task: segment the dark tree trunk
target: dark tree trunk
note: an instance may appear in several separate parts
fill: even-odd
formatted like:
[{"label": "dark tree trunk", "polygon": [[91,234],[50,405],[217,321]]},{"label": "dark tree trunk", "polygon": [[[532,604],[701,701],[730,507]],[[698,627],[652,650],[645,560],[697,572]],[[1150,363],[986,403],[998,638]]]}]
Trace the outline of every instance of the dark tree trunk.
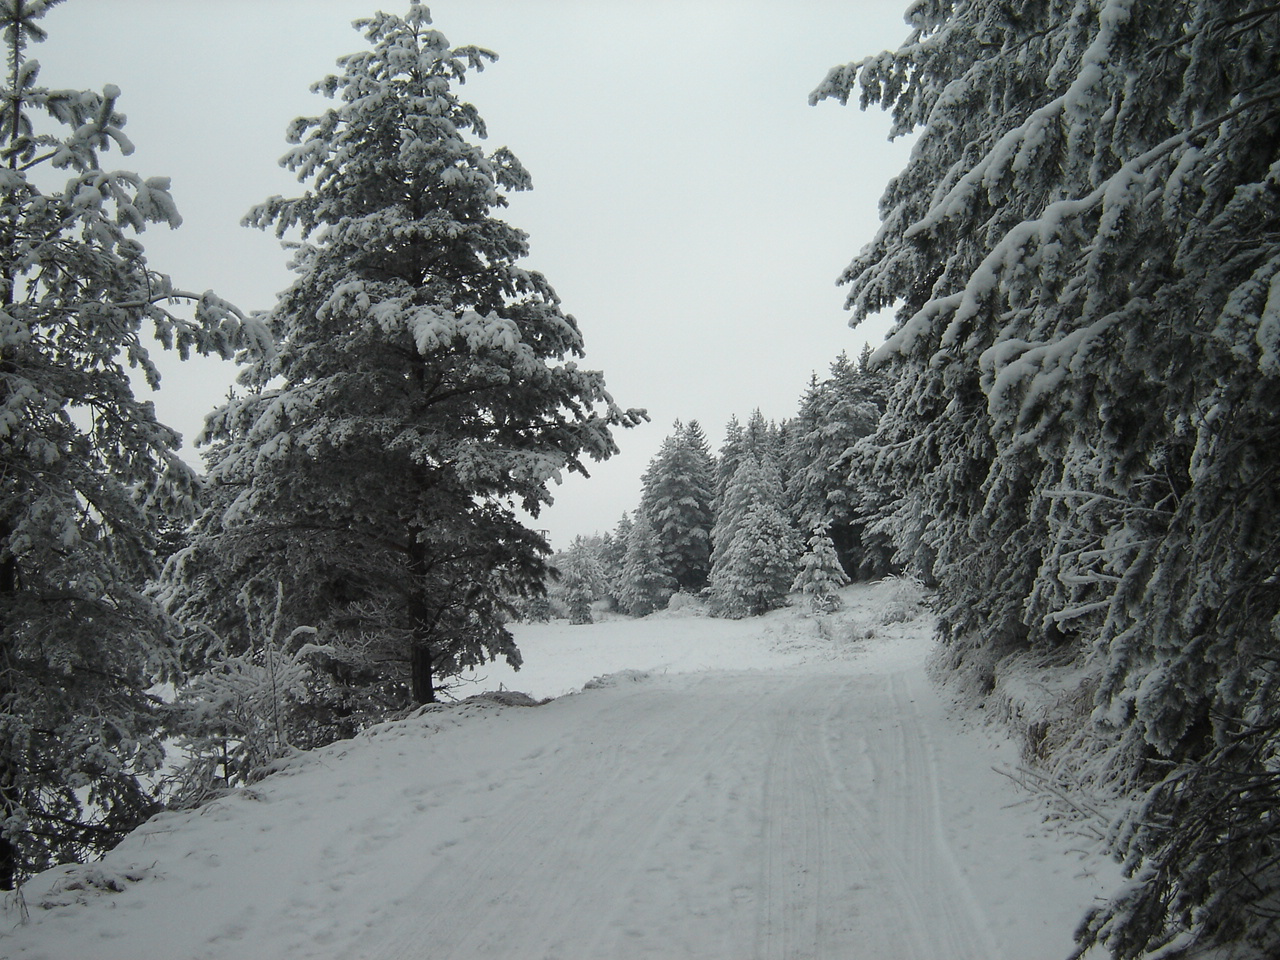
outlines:
[{"label": "dark tree trunk", "polygon": [[411,691],[414,702],[419,705],[436,702],[435,690],[432,677],[433,663],[429,644],[423,640],[412,645],[410,653],[411,675]]},{"label": "dark tree trunk", "polygon": [[416,635],[411,642],[410,653],[411,683],[411,697],[417,705],[436,702],[436,698],[432,675],[434,666],[429,638],[432,634],[432,616],[424,595],[429,561],[423,535],[418,530],[412,530],[410,536],[408,572],[413,592],[409,611]]},{"label": "dark tree trunk", "polygon": [[[0,520],[0,552],[4,557],[0,562],[0,655],[6,642],[4,635],[8,626],[6,614],[17,593],[18,580],[16,559],[8,553],[8,542],[12,528],[10,522]],[[0,890],[13,890],[16,884],[19,864],[19,848],[9,839],[0,835]],[[15,788],[12,758],[0,756],[0,818],[7,819],[14,811],[15,803],[13,793]],[[0,689],[0,695],[7,693],[7,689]]]}]

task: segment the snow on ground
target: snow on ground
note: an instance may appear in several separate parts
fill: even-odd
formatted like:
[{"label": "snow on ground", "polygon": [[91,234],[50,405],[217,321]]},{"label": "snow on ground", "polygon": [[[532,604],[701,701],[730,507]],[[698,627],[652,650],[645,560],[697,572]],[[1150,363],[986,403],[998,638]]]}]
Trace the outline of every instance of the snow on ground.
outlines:
[{"label": "snow on ground", "polygon": [[1070,950],[1072,929],[1085,908],[1114,884],[1115,869],[1100,857],[1070,852],[1071,838],[1044,828],[1038,806],[993,767],[1016,767],[1016,747],[955,711],[924,676],[931,627],[902,583],[847,587],[844,613],[814,620],[793,609],[738,622],[672,614],[586,626],[529,625],[516,628],[527,666],[518,673],[490,667],[470,690],[505,687],[556,700],[525,707],[487,696],[436,707],[294,760],[281,773],[194,812],[160,814],[93,867],[58,867],[26,885],[27,923],[10,901],[0,928],[0,956],[33,960],[356,958],[374,960],[473,958],[813,958],[817,960],[1057,960]]}]

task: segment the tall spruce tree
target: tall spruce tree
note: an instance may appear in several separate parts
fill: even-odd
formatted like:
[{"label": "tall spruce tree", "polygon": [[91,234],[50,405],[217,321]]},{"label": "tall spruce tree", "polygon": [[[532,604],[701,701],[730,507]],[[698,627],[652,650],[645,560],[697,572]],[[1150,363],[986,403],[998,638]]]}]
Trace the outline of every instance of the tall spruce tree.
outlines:
[{"label": "tall spruce tree", "polygon": [[831,365],[829,377],[820,381],[815,377],[802,399],[797,417],[789,422],[784,457],[787,464],[786,500],[790,515],[799,530],[825,529],[845,569],[873,576],[887,572],[883,549],[877,550],[873,536],[867,533],[862,519],[859,474],[862,468],[854,449],[858,441],[874,432],[883,409],[886,390],[884,378],[852,363],[843,353]]},{"label": "tall spruce tree", "polygon": [[754,503],[768,503],[782,510],[784,492],[779,472],[772,459],[761,460],[748,454],[738,460],[738,467],[719,500],[712,535],[711,566],[713,573],[716,565],[728,550],[744,517]]},{"label": "tall spruce tree", "polygon": [[620,603],[629,614],[640,618],[666,606],[676,583],[666,569],[661,557],[661,546],[654,528],[643,511],[638,511],[629,531],[618,596]]},{"label": "tall spruce tree", "polygon": [[599,556],[602,572],[602,593],[615,609],[621,607],[620,593],[625,557],[633,524],[631,517],[628,513],[624,512],[614,530],[603,537]]},{"label": "tall spruce tree", "polygon": [[798,537],[776,502],[760,499],[751,503],[735,531],[728,548],[713,570],[711,581],[711,594],[714,608],[718,614],[736,619],[746,616],[758,616],[785,605],[788,593],[797,575],[797,558],[801,552]]},{"label": "tall spruce tree", "polygon": [[[937,576],[946,639],[957,660],[990,663],[1012,650],[1049,649],[1094,667],[1096,731],[1113,739],[1119,768],[1134,778],[1150,773],[1152,754],[1182,763],[1152,795],[1128,838],[1129,868],[1141,879],[1082,928],[1082,943],[1104,942],[1117,956],[1134,957],[1179,939],[1184,951],[1238,940],[1262,957],[1280,951],[1275,914],[1278,831],[1272,805],[1207,802],[1231,785],[1273,783],[1277,731],[1273,663],[1280,624],[1280,485],[1280,67],[1280,10],[1268,0],[1038,0],[1019,4],[980,0],[912,6],[913,33],[901,49],[833,70],[814,96],[846,99],[854,92],[893,111],[896,132],[921,131],[909,165],[887,188],[882,230],[846,271],[855,320],[902,299],[895,331],[879,355],[897,384],[876,439],[878,481],[899,496],[882,520],[922,571]],[[1249,829],[1252,857],[1222,841]]]},{"label": "tall spruce tree", "polygon": [[[111,149],[132,152],[112,84],[97,92],[44,88],[27,47],[47,37],[39,21],[59,0],[5,0],[0,7],[8,64],[0,96],[0,502],[0,890],[53,862],[80,858],[110,846],[151,811],[153,800],[138,779],[159,765],[156,701],[145,692],[173,664],[164,617],[142,591],[154,568],[160,518],[189,509],[198,480],[177,454],[179,435],[157,421],[152,403],[135,397],[129,367],[157,387],[160,377],[149,355],[144,328],[150,327],[162,345],[228,356],[251,329],[235,310],[212,295],[185,294],[148,265],[136,236],[151,222],[175,227],[181,222],[165,180],[102,168],[100,159]],[[177,316],[174,303],[194,302],[193,316]]]},{"label": "tall spruce tree", "polygon": [[726,426],[724,439],[715,462],[716,470],[716,491],[715,512],[718,514],[726,490],[741,463],[745,450],[742,426],[736,415],[732,415]]},{"label": "tall spruce tree", "polygon": [[695,592],[705,586],[708,578],[713,518],[714,484],[713,465],[696,420],[686,427],[676,420],[673,433],[668,437],[644,474],[640,510],[647,517],[657,539],[662,563],[680,590]]},{"label": "tall spruce tree", "polygon": [[371,48],[339,59],[340,70],[312,88],[337,102],[322,114],[290,123],[285,165],[310,187],[300,198],[272,198],[248,214],[246,224],[302,236],[292,262],[298,277],[268,316],[280,348],[272,359],[247,366],[241,379],[247,391],[220,408],[209,422],[215,446],[208,472],[218,498],[188,555],[175,559],[175,608],[206,616],[223,584],[266,572],[283,583],[296,622],[310,623],[354,661],[378,663],[383,686],[401,690],[402,702],[431,702],[437,679],[497,656],[520,663],[505,621],[504,597],[543,590],[547,544],[515,513],[517,505],[535,516],[549,501],[549,482],[617,452],[611,428],[635,424],[644,414],[615,406],[599,373],[578,368],[583,338],[545,278],[516,264],[527,252],[526,235],[495,215],[509,192],[529,188],[530,177],[508,149],[483,150],[485,127],[475,108],[459,99],[453,88],[496,56],[476,47],[451,48],[420,3],[412,3],[404,17],[382,13],[356,22]]},{"label": "tall spruce tree", "polygon": [[762,461],[747,453],[741,460],[737,471],[725,491],[713,531],[713,547],[710,581],[713,609],[722,614],[735,617],[757,614],[778,605],[778,599],[784,598],[796,573],[794,561],[799,552],[794,533],[783,512],[783,486],[774,460],[768,456]]}]

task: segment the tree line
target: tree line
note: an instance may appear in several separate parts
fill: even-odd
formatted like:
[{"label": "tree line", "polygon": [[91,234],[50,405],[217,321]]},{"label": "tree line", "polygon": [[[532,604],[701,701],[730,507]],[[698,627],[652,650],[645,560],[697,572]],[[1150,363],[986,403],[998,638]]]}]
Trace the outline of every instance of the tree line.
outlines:
[{"label": "tree line", "polygon": [[593,602],[639,617],[691,598],[706,602],[712,614],[736,618],[759,615],[782,606],[791,592],[802,592],[813,612],[829,612],[839,605],[837,589],[851,579],[883,575],[893,568],[891,543],[871,525],[874,497],[863,481],[866,451],[857,444],[874,433],[889,389],[885,377],[868,369],[869,346],[856,362],[841,354],[823,380],[813,375],[794,419],[769,423],[757,409],[743,425],[735,416],[726,426],[724,441],[714,456],[699,421],[676,422],[642,477],[641,501],[610,532],[579,537],[552,558],[549,595],[525,606],[523,616],[539,619],[560,613],[575,623],[591,623]]}]

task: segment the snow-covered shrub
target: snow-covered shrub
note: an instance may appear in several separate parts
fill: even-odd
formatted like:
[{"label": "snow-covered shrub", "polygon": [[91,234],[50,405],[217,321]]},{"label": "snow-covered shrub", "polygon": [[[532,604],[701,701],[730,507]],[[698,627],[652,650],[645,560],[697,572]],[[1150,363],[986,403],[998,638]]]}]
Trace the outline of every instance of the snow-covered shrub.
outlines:
[{"label": "snow-covered shrub", "polygon": [[884,625],[909,622],[920,616],[926,609],[928,602],[928,595],[920,578],[905,575],[885,577],[880,583],[887,589],[880,602],[878,613],[879,622]]},{"label": "snow-covered shrub", "polygon": [[60,867],[53,872],[53,881],[38,902],[39,908],[49,910],[76,904],[82,904],[97,896],[123,892],[131,884],[140,882],[153,876],[153,869],[148,866],[137,865],[121,868],[108,868],[98,864],[88,865],[73,864]]},{"label": "snow-covered shrub", "polygon": [[668,612],[682,614],[688,616],[705,616],[707,612],[707,604],[705,600],[698,596],[681,591],[677,591],[669,598],[666,608]]},{"label": "snow-covered shrub", "polygon": [[221,791],[259,779],[274,761],[286,756],[299,738],[299,726],[314,689],[324,681],[313,669],[312,657],[333,652],[310,641],[316,630],[304,625],[285,633],[283,621],[284,591],[278,584],[274,602],[265,604],[247,588],[240,597],[255,643],[243,654],[221,658],[182,687],[169,709],[169,725],[183,761],[165,783],[170,806],[195,806]]}]

